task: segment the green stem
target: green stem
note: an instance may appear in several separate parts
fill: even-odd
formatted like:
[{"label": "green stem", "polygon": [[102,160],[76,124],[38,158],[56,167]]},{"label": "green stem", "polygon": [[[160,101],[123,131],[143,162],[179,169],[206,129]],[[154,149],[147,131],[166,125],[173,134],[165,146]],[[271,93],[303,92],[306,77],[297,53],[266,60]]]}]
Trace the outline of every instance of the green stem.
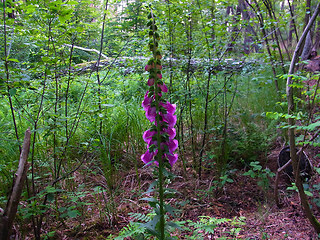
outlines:
[{"label": "green stem", "polygon": [[[160,232],[160,239],[163,240],[164,238],[164,227],[165,223],[164,216],[164,196],[163,191],[164,193],[163,186],[163,170],[164,166],[162,157],[163,153],[161,147],[161,134],[160,117],[159,112],[160,114],[159,101],[159,95],[158,78],[156,73],[155,80],[155,84],[154,82],[155,88],[155,97],[156,113],[156,117],[157,135],[156,133],[157,140],[157,144],[158,152],[156,157],[159,164],[158,178],[159,184],[159,194],[160,220],[159,224]],[[153,51],[154,59],[156,59],[156,52],[155,50]]]},{"label": "green stem", "polygon": [[[156,157],[159,164],[158,178],[159,190],[159,205],[160,217],[159,224],[160,236],[160,240],[164,240],[165,238],[165,234],[164,230],[165,226],[164,209],[164,197],[163,180],[164,182],[163,172],[164,164],[162,158],[163,153],[161,147],[161,133],[160,118],[159,95],[158,78],[157,73],[155,73],[154,80],[154,88],[156,111],[156,122],[157,132],[156,136],[157,140],[157,144],[158,152]],[[156,42],[154,34],[153,35],[153,53],[154,65],[156,69],[156,58],[157,60],[156,51]],[[155,33],[155,23],[154,16],[152,10],[151,11],[152,19],[152,23],[153,33]]]},{"label": "green stem", "polygon": [[14,127],[16,138],[17,141],[19,146],[19,151],[21,154],[22,149],[21,148],[17,125],[15,116],[13,104],[12,99],[10,92],[11,87],[10,86],[9,82],[10,78],[8,61],[7,42],[7,35],[6,12],[6,1],[3,1],[3,22],[4,42],[4,59],[5,75],[6,75],[5,79],[7,86],[7,94],[9,101],[10,108],[12,117],[12,120]]}]

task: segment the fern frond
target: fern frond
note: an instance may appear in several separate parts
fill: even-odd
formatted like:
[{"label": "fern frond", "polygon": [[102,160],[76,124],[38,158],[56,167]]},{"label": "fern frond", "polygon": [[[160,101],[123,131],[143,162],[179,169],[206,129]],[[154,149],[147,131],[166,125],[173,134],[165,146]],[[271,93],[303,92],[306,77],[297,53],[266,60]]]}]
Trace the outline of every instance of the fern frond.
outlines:
[{"label": "fern frond", "polygon": [[135,238],[134,237],[139,235],[144,234],[145,230],[144,228],[141,228],[141,224],[136,222],[130,222],[127,226],[123,227],[119,234],[119,236],[114,239],[117,240],[124,240],[126,238],[131,237]]},{"label": "fern frond", "polygon": [[151,214],[146,215],[142,213],[129,213],[129,217],[130,215],[135,221],[142,222],[147,222],[151,220],[153,218],[149,215]]}]

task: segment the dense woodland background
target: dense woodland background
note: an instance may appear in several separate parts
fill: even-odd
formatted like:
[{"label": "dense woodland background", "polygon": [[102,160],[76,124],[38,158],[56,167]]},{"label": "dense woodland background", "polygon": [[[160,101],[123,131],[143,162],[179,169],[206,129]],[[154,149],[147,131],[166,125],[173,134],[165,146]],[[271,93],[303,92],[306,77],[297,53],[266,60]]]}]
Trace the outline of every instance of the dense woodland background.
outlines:
[{"label": "dense woodland background", "polygon": [[[167,184],[180,192],[170,200],[180,212],[176,218],[185,230],[172,230],[172,235],[179,239],[214,239],[213,236],[231,239],[292,239],[297,236],[283,230],[284,235],[277,235],[260,226],[259,230],[252,230],[254,225],[242,211],[258,212],[275,205],[272,194],[277,163],[277,155],[284,146],[288,145],[288,118],[295,118],[296,144],[305,148],[315,169],[312,179],[304,185],[315,215],[319,215],[320,202],[318,176],[320,159],[318,74],[313,70],[320,70],[315,56],[320,44],[320,16],[313,24],[299,53],[299,62],[293,77],[295,111],[289,116],[286,94],[287,74],[294,51],[305,27],[316,8],[317,1],[219,0],[143,1],[49,0],[1,0],[0,50],[0,207],[5,210],[16,172],[25,131],[31,129],[31,141],[27,178],[15,219],[12,234],[22,239],[112,239],[130,236],[134,239],[149,239],[134,224],[128,225],[130,221],[143,221],[148,208],[144,202],[139,200],[151,181],[152,175],[150,168],[144,168],[140,157],[146,148],[141,135],[149,126],[141,105],[147,86],[147,73],[143,70],[149,58],[147,17],[150,3],[156,16],[161,39],[159,47],[162,53],[163,78],[169,89],[167,96],[177,107],[177,138],[179,142],[179,159],[172,171],[178,178]],[[295,202],[295,209],[301,209],[294,185],[288,191],[285,184],[280,186],[285,207]],[[222,223],[224,230],[216,230]],[[311,229],[309,236],[316,236]],[[300,226],[296,230],[307,231]],[[188,209],[195,212],[186,214]],[[227,202],[228,207],[220,207]]]}]

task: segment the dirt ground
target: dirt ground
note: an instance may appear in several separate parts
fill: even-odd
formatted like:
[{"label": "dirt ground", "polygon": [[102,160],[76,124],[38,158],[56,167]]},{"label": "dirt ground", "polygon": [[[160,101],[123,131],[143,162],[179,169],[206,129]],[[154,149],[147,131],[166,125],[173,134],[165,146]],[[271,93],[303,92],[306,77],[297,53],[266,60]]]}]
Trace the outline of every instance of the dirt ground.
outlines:
[{"label": "dirt ground", "polygon": [[[243,175],[243,171],[238,171],[229,176],[234,182],[227,183],[217,192],[213,187],[214,183],[211,169],[204,170],[201,180],[197,179],[192,171],[188,171],[184,174],[180,171],[181,167],[178,163],[173,171],[177,176],[172,183],[168,183],[167,187],[175,189],[178,193],[167,201],[170,205],[178,208],[179,212],[175,220],[186,220],[199,221],[199,216],[208,216],[216,218],[226,218],[243,217],[244,225],[240,226],[241,230],[235,235],[229,235],[230,229],[230,224],[223,224],[217,225],[214,236],[209,235],[204,239],[217,239],[221,237],[227,239],[318,239],[317,235],[303,213],[297,193],[287,190],[288,182],[282,175],[279,187],[279,193],[283,205],[280,209],[275,204],[273,192],[274,186],[274,178],[270,180],[270,187],[264,191],[257,184],[256,179]],[[92,203],[81,207],[83,211],[81,216],[58,222],[52,219],[47,219],[43,227],[45,234],[52,230],[52,225],[56,226],[50,239],[111,239],[109,235],[117,235],[122,228],[127,225],[129,221],[134,219],[129,213],[150,213],[150,207],[145,201],[141,201],[142,195],[152,181],[152,171],[148,168],[138,168],[139,183],[135,170],[119,174],[113,179],[116,185],[113,191],[114,195],[110,198],[106,181],[102,175],[89,171],[87,167],[74,174],[74,181],[80,183],[86,182],[86,195],[79,197],[79,201]],[[277,158],[281,148],[277,147],[263,161],[272,172],[276,172],[277,166]],[[17,229],[23,229],[28,232],[31,236],[23,239],[32,239],[32,228],[25,230],[26,226],[16,226]],[[312,204],[314,213],[320,220],[320,212],[317,206]],[[175,234],[181,239],[186,239],[187,233],[180,232]],[[319,182],[319,177],[313,177],[309,183],[311,185]],[[102,192],[92,191],[100,185],[107,190]],[[319,159],[311,158],[314,166],[319,166]]]}]

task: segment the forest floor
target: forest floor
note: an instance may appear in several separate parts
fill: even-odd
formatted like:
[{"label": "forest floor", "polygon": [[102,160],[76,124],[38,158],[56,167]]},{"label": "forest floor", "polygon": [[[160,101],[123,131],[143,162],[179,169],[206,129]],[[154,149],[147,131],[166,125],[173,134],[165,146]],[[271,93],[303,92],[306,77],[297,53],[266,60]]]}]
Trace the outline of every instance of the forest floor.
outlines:
[{"label": "forest floor", "polygon": [[[169,204],[179,209],[179,213],[174,220],[183,221],[190,220],[194,222],[199,221],[199,216],[208,216],[219,219],[224,218],[232,219],[236,217],[239,221],[243,221],[243,225],[233,225],[229,223],[217,224],[214,235],[206,235],[205,239],[235,239],[318,239],[317,235],[303,213],[297,193],[286,190],[288,183],[282,179],[279,188],[280,197],[283,204],[282,209],[276,206],[273,193],[274,179],[270,179],[270,187],[264,192],[257,184],[257,180],[243,175],[242,171],[238,171],[231,176],[234,182],[225,184],[219,192],[209,190],[213,184],[213,178],[211,169],[206,169],[200,180],[194,176],[193,172],[187,172],[185,178],[180,170],[183,167],[178,164],[172,169],[177,176],[167,187],[177,190],[176,197],[166,200]],[[79,200],[92,203],[84,207],[83,215],[76,218],[72,218],[57,224],[53,239],[112,239],[110,235],[117,236],[123,227],[127,226],[130,221],[135,221],[130,213],[149,213],[151,210],[147,202],[139,199],[146,196],[142,194],[148,187],[153,180],[151,168],[140,168],[138,172],[140,183],[137,179],[137,175],[134,169],[129,172],[124,172],[115,176],[116,187],[113,191],[113,200],[109,199],[111,194],[103,193],[99,195],[95,193],[89,194],[97,186],[106,186],[106,182],[103,176],[87,170],[91,168],[87,167],[74,174],[74,181],[81,183],[86,183],[88,193]],[[263,160],[271,171],[275,173],[277,168],[277,158],[281,148],[277,147],[271,151],[267,158]],[[173,234],[180,239],[185,239],[193,233],[180,232]],[[319,220],[320,210],[314,205],[313,211]],[[319,179],[312,179],[310,184],[319,183]],[[319,158],[316,163],[313,158],[313,166],[318,166]],[[240,232],[231,234],[238,227]]]}]

